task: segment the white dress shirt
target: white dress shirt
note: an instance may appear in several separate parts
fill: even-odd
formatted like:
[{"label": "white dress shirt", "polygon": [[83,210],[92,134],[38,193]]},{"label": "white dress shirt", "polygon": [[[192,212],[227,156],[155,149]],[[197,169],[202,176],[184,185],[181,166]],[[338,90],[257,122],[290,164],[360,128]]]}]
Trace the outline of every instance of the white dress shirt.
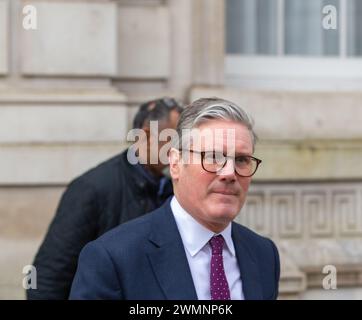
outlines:
[{"label": "white dress shirt", "polygon": [[[170,204],[179,231],[181,236],[197,295],[199,300],[211,300],[210,285],[210,263],[212,254],[210,246],[208,242],[213,236],[217,235],[202,225],[181,207],[181,206],[174,195]],[[244,295],[242,289],[242,284],[238,262],[235,254],[235,250],[231,234],[231,222],[220,234],[224,237],[225,243],[223,250],[223,258],[224,268],[230,291],[230,296],[232,300],[244,300]]]}]

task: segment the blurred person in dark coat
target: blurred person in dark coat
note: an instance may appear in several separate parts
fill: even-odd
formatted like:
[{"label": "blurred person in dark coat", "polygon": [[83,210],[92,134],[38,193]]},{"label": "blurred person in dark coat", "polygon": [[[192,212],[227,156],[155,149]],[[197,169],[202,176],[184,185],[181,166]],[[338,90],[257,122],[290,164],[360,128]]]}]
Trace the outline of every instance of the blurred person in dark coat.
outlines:
[{"label": "blurred person in dark coat", "polygon": [[[165,174],[168,166],[159,162],[152,164],[145,160],[135,164],[127,155],[130,148],[123,152],[91,169],[71,182],[62,197],[57,210],[33,263],[37,271],[37,289],[30,289],[26,291],[28,299],[67,299],[76,270],[78,257],[83,247],[89,242],[97,238],[109,230],[125,222],[142,215],[159,207],[173,193],[171,181]],[[150,148],[151,140],[157,138],[152,135],[150,128],[151,121],[158,121],[158,130],[175,129],[182,108],[178,102],[171,98],[164,98],[143,103],[140,107],[134,119],[133,129],[142,129],[145,134],[145,139],[141,139],[137,142],[139,147],[137,157],[158,157],[158,152],[164,144],[160,143],[157,148]]]}]

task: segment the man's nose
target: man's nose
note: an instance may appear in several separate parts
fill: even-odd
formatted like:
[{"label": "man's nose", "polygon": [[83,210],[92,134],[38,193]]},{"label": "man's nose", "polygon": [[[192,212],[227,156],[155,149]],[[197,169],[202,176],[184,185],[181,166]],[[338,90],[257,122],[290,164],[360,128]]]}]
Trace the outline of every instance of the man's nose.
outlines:
[{"label": "man's nose", "polygon": [[234,162],[232,159],[228,158],[225,164],[225,165],[217,174],[223,177],[224,178],[229,178],[236,179]]}]

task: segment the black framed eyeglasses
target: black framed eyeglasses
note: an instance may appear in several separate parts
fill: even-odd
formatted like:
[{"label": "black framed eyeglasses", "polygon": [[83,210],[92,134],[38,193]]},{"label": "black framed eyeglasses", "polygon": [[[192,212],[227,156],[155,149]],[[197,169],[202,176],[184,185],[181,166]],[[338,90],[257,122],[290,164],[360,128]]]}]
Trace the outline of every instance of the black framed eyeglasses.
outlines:
[{"label": "black framed eyeglasses", "polygon": [[182,149],[179,151],[187,151],[201,155],[201,164],[203,169],[208,172],[212,173],[216,173],[222,170],[225,166],[229,157],[229,159],[233,160],[235,172],[242,177],[250,177],[254,175],[262,161],[259,159],[252,156],[246,155],[241,155],[233,157],[225,155],[223,152],[213,151],[198,151],[190,149]]}]

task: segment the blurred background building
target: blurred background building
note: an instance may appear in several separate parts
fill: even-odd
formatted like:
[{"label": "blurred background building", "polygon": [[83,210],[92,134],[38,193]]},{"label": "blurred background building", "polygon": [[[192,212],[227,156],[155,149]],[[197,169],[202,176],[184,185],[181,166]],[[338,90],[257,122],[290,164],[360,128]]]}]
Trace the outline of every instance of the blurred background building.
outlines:
[{"label": "blurred background building", "polygon": [[[51,0],[0,0],[0,299],[24,299],[22,267],[31,263],[55,210],[61,194],[71,179],[126,147],[126,136],[137,106],[147,99],[168,95],[189,102],[199,97],[216,96],[232,100],[245,108],[254,117],[260,141],[255,154],[264,161],[256,176],[246,205],[239,218],[242,223],[275,240],[280,250],[282,262],[280,298],[339,298],[362,299],[362,0]],[[23,8],[30,3],[37,11],[37,30],[23,29]],[[323,29],[323,9],[328,4],[337,8],[337,29]],[[337,290],[324,290],[323,279],[331,269],[323,269],[329,265],[335,266],[337,273]]]}]

